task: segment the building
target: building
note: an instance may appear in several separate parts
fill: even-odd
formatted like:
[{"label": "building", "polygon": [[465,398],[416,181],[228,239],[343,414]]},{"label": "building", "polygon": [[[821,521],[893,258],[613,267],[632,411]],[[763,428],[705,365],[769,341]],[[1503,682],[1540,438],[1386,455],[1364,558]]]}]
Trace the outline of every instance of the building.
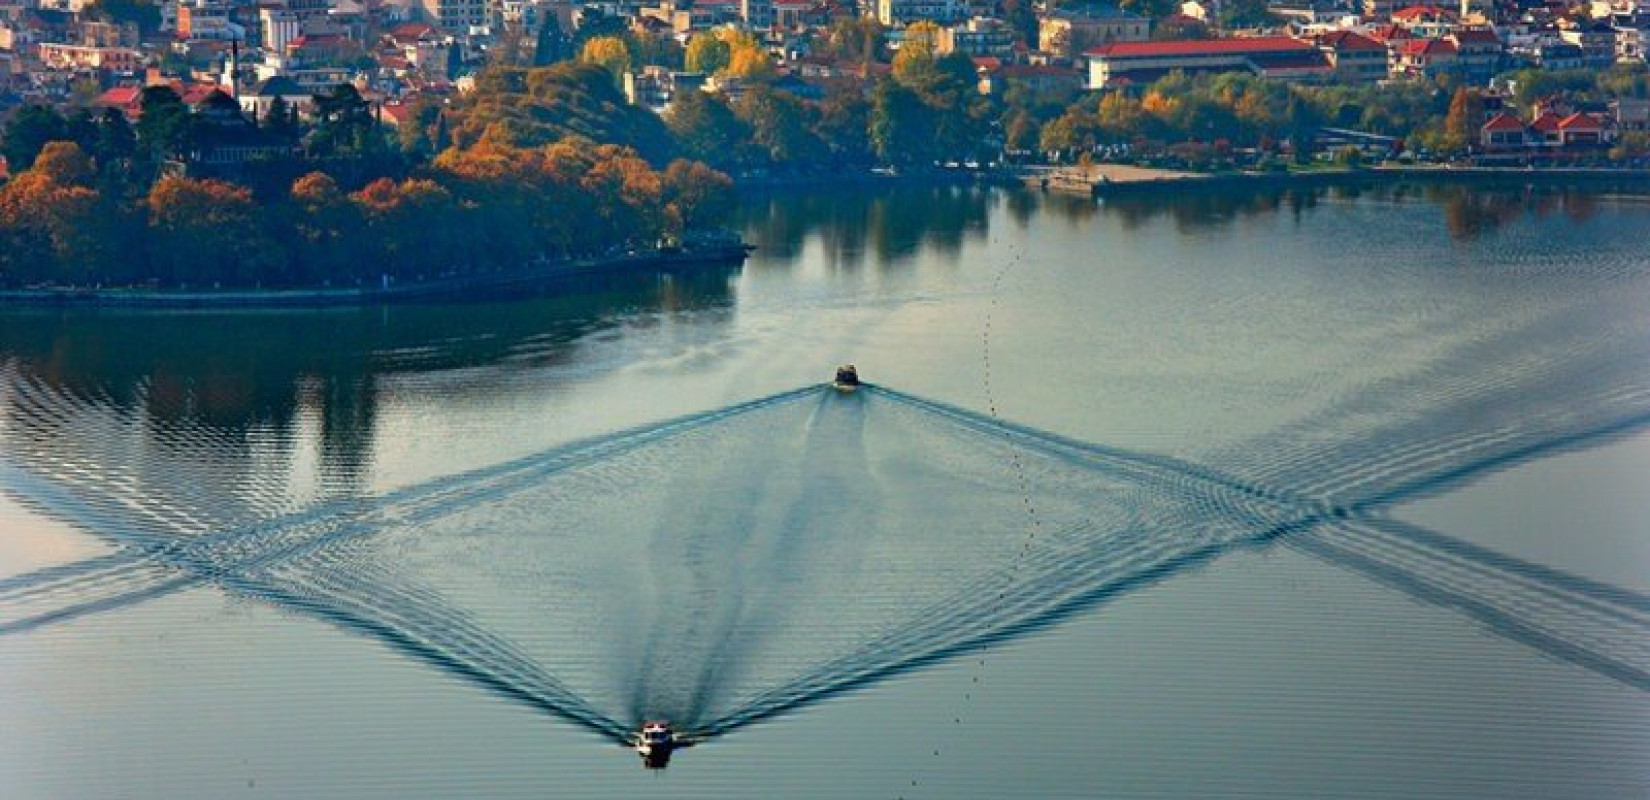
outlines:
[{"label": "building", "polygon": [[1607,67],[1615,62],[1617,54],[1616,30],[1608,21],[1596,21],[1577,25],[1560,31],[1560,41],[1579,47],[1581,51],[1582,68],[1598,69]]},{"label": "building", "polygon": [[1414,38],[1402,41],[1390,51],[1389,74],[1395,78],[1431,79],[1443,74],[1452,74],[1457,70],[1458,50],[1453,42],[1443,39]]},{"label": "building", "polygon": [[136,73],[143,65],[143,54],[136,49],[120,47],[103,47],[49,43],[38,44],[38,56],[43,66],[48,69],[73,71],[84,70],[102,70],[124,73]]},{"label": "building", "polygon": [[431,24],[435,25],[448,32],[461,33],[467,32],[470,28],[486,26],[488,19],[488,4],[486,0],[418,0],[419,8],[424,18]]},{"label": "building", "polygon": [[1086,51],[1089,69],[1088,89],[1105,89],[1123,85],[1149,83],[1172,72],[1199,73],[1242,71],[1265,77],[1291,81],[1324,80],[1333,75],[1333,69],[1327,58],[1313,43],[1284,36],[1265,36],[1201,40],[1184,40],[1153,42],[1120,42],[1102,45]]},{"label": "building", "polygon": [[1650,99],[1622,98],[1610,102],[1609,107],[1617,131],[1622,132],[1635,131],[1639,132],[1650,131]]},{"label": "building", "polygon": [[1502,113],[1492,118],[1483,125],[1480,131],[1480,147],[1488,152],[1525,148],[1527,142],[1525,125],[1513,115]]},{"label": "building", "polygon": [[1122,11],[1111,5],[1090,4],[1059,9],[1046,15],[1039,21],[1038,36],[1038,49],[1053,58],[1065,60],[1100,45],[1115,42],[1136,42],[1149,40],[1151,33],[1151,19]]},{"label": "building", "polygon": [[964,0],[876,0],[876,17],[884,26],[897,27],[924,20],[938,23],[942,25],[966,20],[971,14],[969,3]]},{"label": "building", "polygon": [[1388,75],[1388,52],[1386,46],[1375,40],[1352,31],[1338,30],[1316,35],[1312,40],[1329,61],[1335,80],[1349,83],[1372,82],[1385,79]]},{"label": "building", "polygon": [[1012,55],[1014,48],[1014,37],[1012,29],[1005,23],[996,19],[975,17],[962,24],[940,28],[936,49],[939,54],[960,53],[971,57],[984,56],[1006,58]]},{"label": "building", "polygon": [[658,113],[664,113],[681,93],[702,91],[706,85],[706,74],[695,72],[678,72],[650,65],[637,72],[627,72],[624,76],[624,92],[628,101],[633,105],[644,106]]}]

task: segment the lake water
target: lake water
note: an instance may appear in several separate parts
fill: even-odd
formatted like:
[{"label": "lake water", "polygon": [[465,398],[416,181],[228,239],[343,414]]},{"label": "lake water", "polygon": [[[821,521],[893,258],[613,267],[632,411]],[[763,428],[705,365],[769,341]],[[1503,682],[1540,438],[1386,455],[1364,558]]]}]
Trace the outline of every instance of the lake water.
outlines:
[{"label": "lake water", "polygon": [[[947,187],[746,197],[741,226],[758,249],[743,267],[586,281],[532,296],[432,306],[224,313],[12,310],[0,315],[0,797],[777,797],[1643,797],[1650,793],[1650,420],[1650,200],[1602,192],[1337,189],[1090,202],[1009,191]],[[653,773],[619,743],[642,720],[663,717],[704,740]],[[873,386],[845,395],[822,384],[846,360]]]}]

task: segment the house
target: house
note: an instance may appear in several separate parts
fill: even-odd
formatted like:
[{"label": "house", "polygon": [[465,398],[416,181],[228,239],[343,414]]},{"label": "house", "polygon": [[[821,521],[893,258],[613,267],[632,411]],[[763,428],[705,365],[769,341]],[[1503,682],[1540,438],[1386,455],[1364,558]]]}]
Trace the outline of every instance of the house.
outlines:
[{"label": "house", "polygon": [[113,108],[119,110],[130,121],[135,120],[141,115],[141,103],[143,87],[130,85],[116,87],[106,91],[93,100],[92,105],[103,108]]},{"label": "house", "polygon": [[1584,68],[1584,51],[1579,45],[1568,43],[1557,43],[1555,44],[1543,44],[1537,47],[1535,55],[1538,66],[1548,70],[1578,70]]},{"label": "house", "polygon": [[1414,6],[1397,10],[1390,15],[1392,23],[1406,29],[1415,36],[1426,38],[1441,38],[1455,29],[1459,23],[1459,15],[1454,11],[1436,6]]},{"label": "house", "polygon": [[979,90],[982,94],[999,95],[1013,84],[1022,84],[1035,93],[1081,90],[1082,86],[1082,74],[1070,68],[1050,66],[1004,63],[981,59],[976,61],[979,77]]},{"label": "house", "polygon": [[1558,113],[1551,111],[1542,111],[1528,127],[1528,138],[1531,144],[1555,148],[1563,145],[1563,137],[1559,127],[1563,118]]},{"label": "house", "polygon": [[1047,14],[1038,23],[1038,49],[1054,58],[1062,60],[1070,59],[1096,46],[1113,42],[1140,42],[1150,39],[1152,19],[1123,11],[1112,5],[1095,3],[1060,8]]},{"label": "house", "polygon": [[898,27],[922,20],[931,21],[942,25],[966,19],[972,14],[968,4],[962,0],[877,0],[874,7],[878,21],[886,27]]},{"label": "house", "polygon": [[1633,98],[1623,98],[1610,101],[1609,107],[1616,131],[1650,131],[1650,100]]},{"label": "house", "polygon": [[1313,43],[1284,36],[1262,36],[1203,40],[1184,40],[1149,42],[1118,42],[1099,46],[1085,52],[1089,68],[1088,89],[1104,89],[1121,85],[1149,83],[1172,72],[1203,73],[1242,71],[1265,77],[1294,81],[1327,79],[1334,72],[1327,58]]},{"label": "house", "polygon": [[1446,39],[1415,38],[1404,41],[1390,53],[1389,71],[1393,78],[1433,78],[1439,75],[1456,72],[1458,57],[1458,49],[1454,43]]},{"label": "house", "polygon": [[81,70],[102,70],[119,73],[136,73],[144,63],[144,57],[140,50],[123,47],[104,47],[51,43],[40,43],[37,53],[42,65],[47,69],[76,71]]},{"label": "house", "polygon": [[960,53],[971,57],[980,56],[1009,57],[1013,54],[1014,38],[1012,29],[1004,22],[991,18],[974,17],[962,24],[942,28],[939,32],[936,50],[939,54]]},{"label": "house", "polygon": [[1562,28],[1559,35],[1562,42],[1580,47],[1581,51],[1582,68],[1590,68],[1595,69],[1607,67],[1615,62],[1617,47],[1615,28],[1608,21],[1595,21],[1586,23],[1577,24]]},{"label": "house", "polygon": [[1504,54],[1504,46],[1499,36],[1492,28],[1462,28],[1450,32],[1445,38],[1456,46],[1456,60],[1455,71],[1468,83],[1486,85],[1500,71]]},{"label": "house", "polygon": [[624,92],[630,104],[646,107],[660,114],[668,109],[676,97],[685,92],[704,90],[708,80],[703,73],[673,71],[650,65],[637,72],[627,72],[624,76]]},{"label": "house", "polygon": [[288,76],[277,76],[262,81],[241,94],[238,100],[243,112],[256,119],[263,120],[268,116],[272,107],[278,99],[289,108],[294,109],[302,115],[308,115],[313,109],[313,94],[301,87]]},{"label": "house", "polygon": [[1337,30],[1319,34],[1313,38],[1314,43],[1325,56],[1334,72],[1334,79],[1344,82],[1370,82],[1385,79],[1388,74],[1388,50],[1382,43],[1349,30]]},{"label": "house", "polygon": [[1600,146],[1608,142],[1603,120],[1591,114],[1578,112],[1559,120],[1558,125],[1560,147],[1587,147]]},{"label": "house", "polygon": [[1481,127],[1479,141],[1481,148],[1487,151],[1501,151],[1524,148],[1527,144],[1526,129],[1522,121],[1512,115],[1503,113],[1492,118]]}]

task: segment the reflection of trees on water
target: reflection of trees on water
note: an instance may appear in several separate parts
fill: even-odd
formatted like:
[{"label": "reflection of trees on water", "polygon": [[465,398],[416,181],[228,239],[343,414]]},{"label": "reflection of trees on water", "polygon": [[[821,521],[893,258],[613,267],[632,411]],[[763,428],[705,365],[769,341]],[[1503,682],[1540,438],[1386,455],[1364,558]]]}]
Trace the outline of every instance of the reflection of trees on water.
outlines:
[{"label": "reflection of trees on water", "polygon": [[798,261],[809,239],[817,239],[830,268],[859,269],[870,258],[875,266],[890,266],[925,250],[951,263],[960,257],[964,243],[985,238],[994,190],[978,186],[942,185],[867,189],[860,187],[803,193],[752,194],[741,201],[740,221],[746,240],[756,245],[764,261],[790,265]]},{"label": "reflection of trees on water", "polygon": [[[728,302],[728,270],[715,268],[669,276],[625,275],[559,285],[540,298],[508,303],[207,313],[20,310],[0,315],[0,361],[8,387],[0,387],[7,454],[25,463],[34,458],[55,462],[130,463],[130,453],[116,455],[112,448],[138,446],[166,463],[149,470],[155,476],[186,464],[212,463],[196,477],[213,484],[201,490],[230,502],[263,478],[256,474],[292,464],[303,424],[318,443],[321,473],[336,493],[357,491],[371,459],[383,376],[465,369],[551,368],[576,356],[578,340],[607,325],[619,313],[654,310],[668,313]],[[112,439],[98,442],[70,419],[101,413]],[[466,393],[500,392],[504,382],[479,380],[465,384]]]},{"label": "reflection of trees on water", "polygon": [[1419,201],[1439,207],[1450,238],[1464,241],[1480,237],[1527,216],[1542,218],[1561,213],[1575,222],[1585,222],[1597,214],[1600,196],[1596,187],[1582,189],[1562,186],[1509,186],[1505,185],[1350,183],[1323,186],[1199,188],[1195,190],[1114,195],[1098,202],[1082,197],[1054,194],[1025,194],[1010,208],[1017,218],[1041,206],[1076,225],[1101,215],[1117,219],[1127,229],[1135,229],[1169,217],[1182,233],[1221,227],[1244,217],[1269,216],[1286,210],[1296,217],[1326,201],[1368,199],[1390,202]]}]

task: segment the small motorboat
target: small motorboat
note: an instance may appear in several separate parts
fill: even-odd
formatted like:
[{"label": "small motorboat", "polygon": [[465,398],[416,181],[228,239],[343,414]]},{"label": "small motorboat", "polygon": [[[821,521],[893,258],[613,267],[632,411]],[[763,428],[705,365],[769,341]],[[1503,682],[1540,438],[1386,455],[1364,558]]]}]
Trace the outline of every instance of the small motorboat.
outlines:
[{"label": "small motorboat", "polygon": [[667,767],[673,751],[683,744],[667,722],[663,721],[645,721],[634,738],[634,746],[645,767],[649,769],[662,769]]},{"label": "small motorboat", "polygon": [[855,366],[850,363],[837,367],[833,384],[837,390],[847,392],[853,391],[861,384]]}]

